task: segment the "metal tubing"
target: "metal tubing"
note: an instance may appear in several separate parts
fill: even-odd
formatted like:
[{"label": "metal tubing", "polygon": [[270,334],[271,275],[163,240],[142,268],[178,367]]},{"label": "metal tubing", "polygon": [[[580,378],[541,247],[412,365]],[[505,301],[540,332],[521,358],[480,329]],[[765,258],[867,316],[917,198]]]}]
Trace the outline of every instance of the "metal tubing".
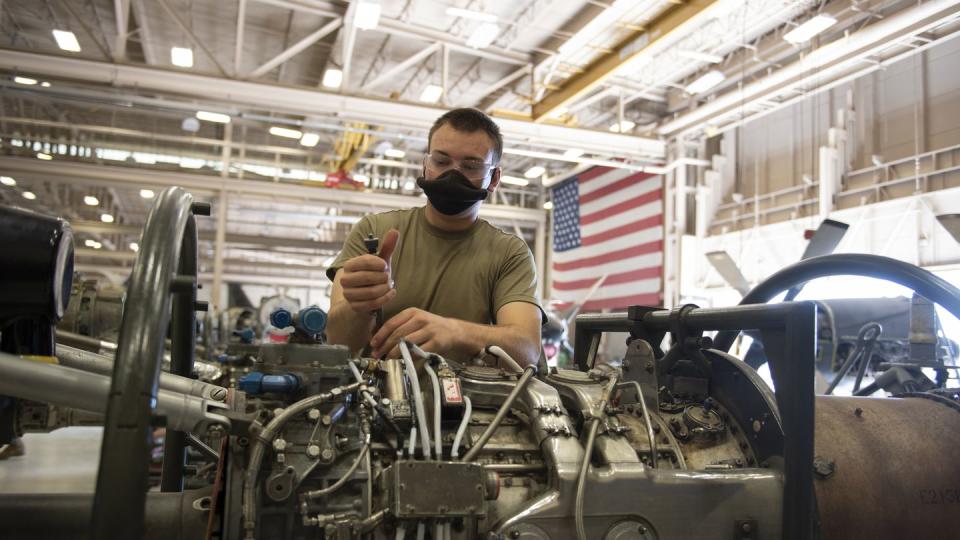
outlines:
[{"label": "metal tubing", "polygon": [[181,245],[190,215],[193,197],[181,189],[172,186],[159,195],[147,218],[141,241],[141,247],[130,280],[107,407],[91,530],[92,539],[137,538],[143,536],[144,509],[152,432],[150,417],[158,397],[157,386],[162,359],[171,303],[170,285],[180,257]]},{"label": "metal tubing", "polygon": [[641,385],[636,381],[629,381],[618,384],[618,387],[625,387],[630,386],[634,388],[637,395],[637,399],[641,406],[642,413],[646,424],[648,437],[650,446],[651,467],[656,468],[658,456],[655,435],[652,426],[651,420],[647,406],[642,393]]},{"label": "metal tubing", "polygon": [[[7,395],[99,413],[105,413],[111,382],[110,377],[64,366],[30,361],[10,354],[0,353],[0,370],[4,375],[0,380],[0,395]],[[228,425],[227,419],[208,412],[208,408],[226,406],[192,396],[160,389],[156,395],[157,400],[156,415],[166,417],[168,428],[186,431],[200,430],[213,423]]]},{"label": "metal tubing", "polygon": [[464,456],[462,461],[468,462],[473,460],[479,453],[507,414],[513,403],[536,371],[535,366],[527,366],[520,377],[513,389],[504,401],[494,418],[477,441]]},{"label": "metal tubing", "polygon": [[[187,377],[183,377],[166,372],[161,372],[158,386],[162,389],[215,401],[224,401],[229,390],[223,387]],[[113,358],[70,346],[57,344],[56,355],[61,365],[90,372],[110,376],[113,370]]]},{"label": "metal tubing", "polygon": [[[586,477],[592,454],[597,432],[603,412],[617,384],[617,377],[612,377],[605,386],[599,404],[599,415],[591,419],[588,428],[584,454],[578,474],[575,499],[575,526],[578,540],[587,540],[583,518],[583,502],[585,491]],[[642,402],[642,394],[640,398]]]}]

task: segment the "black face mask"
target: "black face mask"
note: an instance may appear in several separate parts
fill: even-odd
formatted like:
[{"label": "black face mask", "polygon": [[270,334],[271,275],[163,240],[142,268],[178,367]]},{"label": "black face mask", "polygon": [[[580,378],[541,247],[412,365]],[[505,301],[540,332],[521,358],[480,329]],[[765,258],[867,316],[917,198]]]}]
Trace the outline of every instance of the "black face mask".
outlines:
[{"label": "black face mask", "polygon": [[433,207],[443,214],[452,216],[457,215],[465,211],[477,202],[485,200],[488,194],[488,190],[477,188],[457,169],[451,169],[446,171],[433,180],[427,180],[422,176],[417,179],[417,184],[424,192]]}]

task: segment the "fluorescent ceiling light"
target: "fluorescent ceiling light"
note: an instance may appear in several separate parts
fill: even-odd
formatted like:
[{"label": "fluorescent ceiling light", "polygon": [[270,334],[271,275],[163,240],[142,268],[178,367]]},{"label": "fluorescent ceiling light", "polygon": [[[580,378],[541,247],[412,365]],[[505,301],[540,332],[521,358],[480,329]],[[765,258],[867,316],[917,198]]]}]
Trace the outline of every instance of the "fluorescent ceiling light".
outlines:
[{"label": "fluorescent ceiling light", "polygon": [[154,197],[155,195],[154,191],[153,191],[149,189],[141,189],[140,192],[140,196],[145,199],[150,199]]},{"label": "fluorescent ceiling light", "polygon": [[355,27],[364,30],[370,30],[375,29],[378,25],[381,12],[381,5],[379,0],[359,0],[356,7],[354,23]]},{"label": "fluorescent ceiling light", "polygon": [[490,22],[483,22],[473,32],[467,41],[467,46],[477,49],[482,49],[490,46],[500,33],[500,28],[497,24]]},{"label": "fluorescent ceiling light", "polygon": [[613,4],[606,8],[599,14],[593,18],[569,39],[558,47],[558,51],[561,56],[566,56],[583,48],[600,35],[604,33],[630,9],[636,6],[636,0],[616,0]]},{"label": "fluorescent ceiling light", "polygon": [[275,126],[269,128],[269,133],[276,136],[294,139],[299,139],[304,135],[301,131],[293,129]]},{"label": "fluorescent ceiling light", "polygon": [[442,87],[432,84],[428,84],[424,89],[421,94],[419,99],[423,102],[434,103],[438,102],[442,95],[443,91]]},{"label": "fluorescent ceiling light", "polygon": [[105,213],[100,215],[100,220],[105,223],[113,223],[115,220],[114,216],[110,214]]},{"label": "fluorescent ceiling light", "polygon": [[353,180],[363,183],[365,185],[369,185],[370,181],[370,179],[368,175],[362,174],[357,174],[353,175]]},{"label": "fluorescent ceiling light", "polygon": [[197,158],[185,158],[180,158],[179,165],[181,168],[192,169],[198,169],[202,168],[205,164],[205,160]]},{"label": "fluorescent ceiling light", "polygon": [[38,82],[36,79],[25,77],[15,76],[13,80],[15,83],[25,85],[34,85]]},{"label": "fluorescent ceiling light", "polygon": [[318,143],[320,139],[320,135],[317,133],[304,133],[300,140],[300,145],[307,147],[315,147]]},{"label": "fluorescent ceiling light", "polygon": [[139,244],[136,242],[131,242],[129,245],[129,247],[132,251],[137,252],[139,251]]},{"label": "fluorescent ceiling light", "polygon": [[636,126],[635,122],[628,120],[624,120],[621,122],[612,124],[609,129],[611,132],[618,133],[623,133],[628,132]]},{"label": "fluorescent ceiling light", "polygon": [[685,91],[690,94],[700,94],[714,87],[725,79],[725,75],[721,72],[717,70],[711,70],[706,73],[685,87]]},{"label": "fluorescent ceiling light", "polygon": [[530,167],[524,174],[524,178],[531,179],[542,176],[545,172],[545,167],[538,165]]},{"label": "fluorescent ceiling light", "polygon": [[41,88],[42,87],[47,88],[51,87],[51,83],[46,81],[44,81],[40,83]]},{"label": "fluorescent ceiling light", "polygon": [[16,182],[14,178],[7,176],[0,176],[0,183],[1,183],[6,186],[11,186],[11,187],[16,185]]},{"label": "fluorescent ceiling light", "polygon": [[815,36],[837,23],[837,20],[833,17],[828,15],[820,14],[810,19],[784,35],[784,39],[793,44],[799,44],[808,41]]},{"label": "fluorescent ceiling light", "polygon": [[529,186],[529,180],[506,175],[501,175],[500,181],[505,184],[519,186]]},{"label": "fluorescent ceiling light", "polygon": [[143,164],[157,164],[157,156],[154,154],[138,152],[133,152],[132,156],[135,162]]},{"label": "fluorescent ceiling light", "polygon": [[570,159],[575,159],[581,157],[584,153],[584,149],[575,148],[571,148],[564,152],[563,157]]},{"label": "fluorescent ceiling light", "polygon": [[81,48],[74,33],[70,31],[60,30],[53,30],[53,35],[59,48],[66,51],[73,52],[80,52]]},{"label": "fluorescent ceiling light", "polygon": [[397,159],[401,159],[405,157],[405,151],[399,149],[393,148],[385,150],[384,154],[385,156]]},{"label": "fluorescent ceiling light", "polygon": [[189,48],[177,47],[171,47],[171,61],[173,65],[188,68],[193,67],[194,63],[193,51]]},{"label": "fluorescent ceiling light", "polygon": [[94,240],[90,239],[86,239],[84,242],[84,246],[92,248],[96,248],[96,246],[101,245],[100,243]]},{"label": "fluorescent ceiling light", "polygon": [[495,22],[499,19],[494,15],[472,10],[455,7],[450,6],[446,10],[446,14],[451,16],[480,21],[485,22]]},{"label": "fluorescent ceiling light", "polygon": [[29,191],[22,192],[22,196],[26,199],[31,200],[35,200],[37,197],[33,192]]},{"label": "fluorescent ceiling light", "polygon": [[723,57],[718,55],[696,51],[688,50],[679,50],[678,55],[685,58],[716,64],[722,62]]},{"label": "fluorescent ceiling light", "polygon": [[218,123],[227,124],[231,122],[231,116],[226,114],[204,111],[198,111],[195,116],[200,120]]},{"label": "fluorescent ceiling light", "polygon": [[97,206],[99,205],[99,201],[97,197],[90,195],[84,196],[83,203],[89,206]]},{"label": "fluorescent ceiling light", "polygon": [[553,201],[548,201],[543,204],[543,208],[546,210],[552,210],[554,206],[552,202]]},{"label": "fluorescent ceiling light", "polygon": [[53,157],[46,153],[41,153],[43,152],[35,154],[37,155],[35,156],[39,159],[48,161],[53,159]]},{"label": "fluorescent ceiling light", "polygon": [[325,71],[322,81],[322,86],[329,88],[338,88],[342,85],[343,72],[339,69],[330,68]]}]

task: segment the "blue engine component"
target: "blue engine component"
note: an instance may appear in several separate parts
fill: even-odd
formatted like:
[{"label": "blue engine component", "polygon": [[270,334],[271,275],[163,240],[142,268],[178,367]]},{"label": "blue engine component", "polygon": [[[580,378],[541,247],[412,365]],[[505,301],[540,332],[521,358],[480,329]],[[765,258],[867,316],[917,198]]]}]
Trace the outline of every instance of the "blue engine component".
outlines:
[{"label": "blue engine component", "polygon": [[233,335],[239,338],[242,343],[247,344],[252,344],[256,336],[254,330],[248,327],[242,329],[233,331]]},{"label": "blue engine component", "polygon": [[309,335],[315,335],[321,333],[325,328],[327,321],[327,314],[320,308],[316,306],[310,306],[300,310],[296,316],[295,323],[297,329]]},{"label": "blue engine component", "polygon": [[276,375],[259,372],[252,372],[243,376],[240,380],[238,386],[240,390],[251,395],[257,395],[265,393],[288,393],[297,390],[300,386],[300,380],[296,375],[289,373]]},{"label": "blue engine component", "polygon": [[293,316],[291,312],[283,308],[278,308],[270,314],[270,324],[276,328],[281,329],[293,326]]}]

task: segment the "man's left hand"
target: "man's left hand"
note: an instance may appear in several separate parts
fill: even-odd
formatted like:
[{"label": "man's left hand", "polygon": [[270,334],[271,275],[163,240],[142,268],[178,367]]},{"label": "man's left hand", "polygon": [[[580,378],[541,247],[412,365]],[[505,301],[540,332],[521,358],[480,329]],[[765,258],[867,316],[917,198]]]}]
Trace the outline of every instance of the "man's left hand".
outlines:
[{"label": "man's left hand", "polygon": [[381,328],[371,339],[373,350],[372,356],[378,358],[389,352],[389,358],[399,357],[399,351],[398,346],[401,339],[405,339],[409,342],[417,345],[425,351],[446,354],[452,347],[454,343],[454,337],[458,331],[457,321],[436,315],[418,308],[407,308],[385,322]]}]

